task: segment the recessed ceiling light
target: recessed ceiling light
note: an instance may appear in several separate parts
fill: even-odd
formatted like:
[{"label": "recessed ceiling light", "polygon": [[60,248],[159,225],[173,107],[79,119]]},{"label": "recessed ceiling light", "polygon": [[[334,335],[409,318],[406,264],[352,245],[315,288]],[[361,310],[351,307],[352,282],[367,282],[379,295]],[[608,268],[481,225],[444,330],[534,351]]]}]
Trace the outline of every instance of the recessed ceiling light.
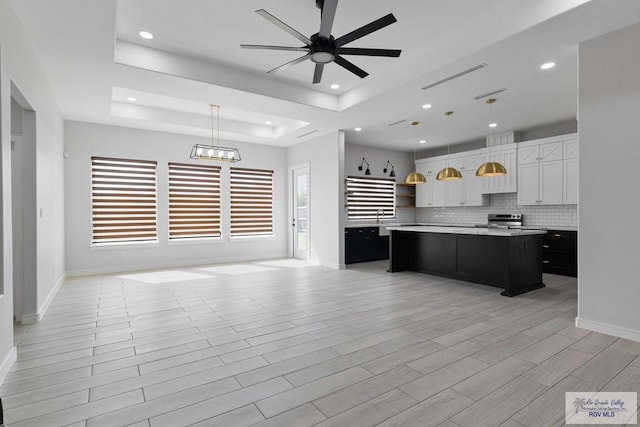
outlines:
[{"label": "recessed ceiling light", "polygon": [[153,39],[154,35],[151,33],[147,31],[140,31],[139,34],[140,37],[146,39]]},{"label": "recessed ceiling light", "polygon": [[490,123],[489,126],[490,127],[492,128],[497,127],[497,123]]},{"label": "recessed ceiling light", "polygon": [[336,90],[340,88],[340,85],[338,84],[333,84],[329,87],[332,89]]},{"label": "recessed ceiling light", "polygon": [[427,141],[423,139],[424,140],[420,140],[419,143],[421,144],[425,144]]},{"label": "recessed ceiling light", "polygon": [[540,68],[544,70],[550,69],[554,67],[555,67],[556,64],[553,62],[548,62],[541,65]]},{"label": "recessed ceiling light", "polygon": [[432,108],[432,105],[430,104],[426,104],[422,105],[423,110],[424,109],[428,109]]},{"label": "recessed ceiling light", "polygon": [[128,97],[127,99],[128,101],[133,102],[137,101],[138,100],[134,97]]},{"label": "recessed ceiling light", "polygon": [[359,132],[363,129],[361,127],[357,127],[353,129],[356,131]]},{"label": "recessed ceiling light", "polygon": [[266,121],[265,122],[266,125],[271,125],[272,123],[273,122],[268,120]]}]

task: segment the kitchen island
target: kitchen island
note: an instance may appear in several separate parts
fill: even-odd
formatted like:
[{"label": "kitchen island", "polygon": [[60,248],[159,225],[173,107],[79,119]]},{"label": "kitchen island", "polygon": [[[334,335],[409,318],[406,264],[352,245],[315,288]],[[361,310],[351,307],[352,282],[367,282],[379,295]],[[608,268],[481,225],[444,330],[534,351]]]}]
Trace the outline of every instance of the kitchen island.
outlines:
[{"label": "kitchen island", "polygon": [[390,251],[389,272],[414,271],[497,287],[505,289],[500,295],[512,297],[545,286],[542,281],[542,243],[546,230],[426,226],[405,226],[403,227],[389,227],[390,235]]}]

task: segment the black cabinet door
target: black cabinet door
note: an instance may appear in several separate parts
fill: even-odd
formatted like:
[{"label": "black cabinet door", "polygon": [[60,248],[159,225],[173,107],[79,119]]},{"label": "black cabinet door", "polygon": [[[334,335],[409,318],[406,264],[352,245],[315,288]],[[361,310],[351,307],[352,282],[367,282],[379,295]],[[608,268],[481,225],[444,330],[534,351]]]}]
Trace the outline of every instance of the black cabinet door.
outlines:
[{"label": "black cabinet door", "polygon": [[543,247],[543,272],[548,273],[577,277],[577,232],[573,231],[553,230],[548,230],[544,238]]},{"label": "black cabinet door", "polygon": [[379,236],[379,227],[355,227],[345,229],[345,264],[389,259],[389,236]]}]

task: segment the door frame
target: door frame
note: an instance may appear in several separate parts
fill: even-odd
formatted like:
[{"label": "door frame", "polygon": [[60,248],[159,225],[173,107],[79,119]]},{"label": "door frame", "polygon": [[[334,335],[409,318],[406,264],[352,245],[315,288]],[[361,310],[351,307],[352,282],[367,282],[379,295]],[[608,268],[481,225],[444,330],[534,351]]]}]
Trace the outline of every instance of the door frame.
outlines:
[{"label": "door frame", "polygon": [[295,187],[294,178],[294,172],[299,169],[307,169],[307,190],[308,194],[307,203],[307,260],[311,259],[311,201],[312,197],[311,195],[310,162],[297,163],[288,167],[288,206],[287,210],[288,214],[288,220],[287,225],[288,231],[287,235],[288,245],[288,254],[290,258],[294,258],[294,241],[295,237],[294,228],[292,225],[294,217],[294,211],[295,207],[294,202],[294,191]]}]

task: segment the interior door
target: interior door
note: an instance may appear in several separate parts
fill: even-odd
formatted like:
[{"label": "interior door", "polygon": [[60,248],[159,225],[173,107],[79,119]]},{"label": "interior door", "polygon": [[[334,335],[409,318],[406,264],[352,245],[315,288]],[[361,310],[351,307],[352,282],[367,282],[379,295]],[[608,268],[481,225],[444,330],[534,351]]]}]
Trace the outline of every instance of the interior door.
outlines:
[{"label": "interior door", "polygon": [[292,219],[293,257],[305,260],[309,258],[309,176],[308,167],[303,166],[292,169],[292,200],[293,204],[292,209]]}]

